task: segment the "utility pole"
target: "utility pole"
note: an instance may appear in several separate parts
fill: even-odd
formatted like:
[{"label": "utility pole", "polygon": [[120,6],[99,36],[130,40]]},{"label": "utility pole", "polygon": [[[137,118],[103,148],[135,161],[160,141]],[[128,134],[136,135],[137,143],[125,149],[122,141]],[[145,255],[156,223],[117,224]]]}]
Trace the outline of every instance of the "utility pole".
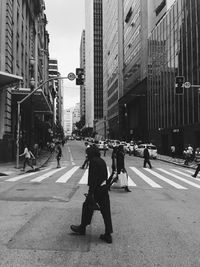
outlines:
[{"label": "utility pole", "polygon": [[76,78],[75,74],[71,73],[69,73],[67,77],[54,77],[47,80],[43,82],[36,88],[32,91],[26,96],[21,100],[17,102],[17,131],[16,148],[16,168],[19,168],[19,145],[20,135],[21,117],[21,104],[31,97],[34,93],[47,83],[51,81],[61,79],[65,79],[74,80]]}]

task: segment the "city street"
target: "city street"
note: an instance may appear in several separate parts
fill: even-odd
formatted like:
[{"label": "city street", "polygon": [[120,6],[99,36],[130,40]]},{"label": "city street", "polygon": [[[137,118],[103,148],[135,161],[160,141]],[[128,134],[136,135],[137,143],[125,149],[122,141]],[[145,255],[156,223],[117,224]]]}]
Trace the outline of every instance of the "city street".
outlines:
[{"label": "city street", "polygon": [[[151,160],[153,169],[143,168],[143,158],[126,155],[126,166],[129,176],[129,186],[132,192],[127,194],[123,189],[112,186],[110,194],[111,208],[114,231],[112,244],[108,244],[99,239],[99,235],[104,232],[104,224],[100,213],[95,211],[92,223],[88,228],[86,236],[79,236],[71,232],[70,224],[80,224],[81,208],[84,199],[84,195],[87,191],[87,170],[80,169],[85,157],[85,147],[83,141],[69,141],[63,148],[63,156],[60,169],[57,169],[55,156],[51,157],[47,165],[37,172],[15,173],[0,177],[0,266],[28,267],[81,266],[109,266],[130,267],[153,266],[170,267],[174,266],[189,267],[200,266],[199,250],[200,236],[200,217],[199,213],[200,191],[200,177],[196,179],[190,176],[194,171],[190,169],[157,160]],[[106,161],[110,173],[111,169],[111,148],[105,156],[101,155]]]}]

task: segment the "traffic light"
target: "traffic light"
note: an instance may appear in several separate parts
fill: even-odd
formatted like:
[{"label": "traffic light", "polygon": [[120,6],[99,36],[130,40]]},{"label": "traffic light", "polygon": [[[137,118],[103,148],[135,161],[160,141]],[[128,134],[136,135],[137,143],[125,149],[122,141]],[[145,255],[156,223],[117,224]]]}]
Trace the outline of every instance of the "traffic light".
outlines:
[{"label": "traffic light", "polygon": [[184,76],[176,76],[175,81],[175,93],[178,94],[183,94],[184,84],[185,81]]},{"label": "traffic light", "polygon": [[82,68],[76,68],[76,85],[83,85],[84,83],[84,69]]}]

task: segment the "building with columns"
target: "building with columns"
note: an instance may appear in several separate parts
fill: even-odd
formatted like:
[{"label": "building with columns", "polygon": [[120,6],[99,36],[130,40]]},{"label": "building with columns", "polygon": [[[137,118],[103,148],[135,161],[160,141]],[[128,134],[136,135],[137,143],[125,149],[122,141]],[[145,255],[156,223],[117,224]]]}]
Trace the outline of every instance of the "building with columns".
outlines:
[{"label": "building with columns", "polygon": [[49,36],[46,30],[47,19],[44,12],[45,8],[45,4],[43,0],[27,1],[20,1],[0,0],[0,38],[1,42],[0,47],[0,152],[0,161],[6,161],[15,159],[16,155],[16,139],[21,153],[26,142],[31,146],[36,142],[43,144],[49,137],[48,129],[51,127],[52,106],[48,84],[44,84],[37,92],[20,105],[20,115],[17,114],[17,102],[23,100],[31,91],[35,89],[48,78],[48,54]]}]

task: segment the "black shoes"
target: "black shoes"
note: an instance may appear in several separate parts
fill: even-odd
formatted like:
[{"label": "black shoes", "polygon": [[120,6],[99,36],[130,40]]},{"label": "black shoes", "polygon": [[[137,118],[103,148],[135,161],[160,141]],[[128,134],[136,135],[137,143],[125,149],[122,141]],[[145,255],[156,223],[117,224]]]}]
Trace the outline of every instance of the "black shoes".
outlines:
[{"label": "black shoes", "polygon": [[131,192],[131,191],[127,186],[124,188],[126,192]]},{"label": "black shoes", "polygon": [[194,175],[190,175],[195,178],[197,177]]},{"label": "black shoes", "polygon": [[86,229],[80,225],[76,226],[77,225],[71,225],[70,227],[72,231],[80,235],[85,235]]},{"label": "black shoes", "polygon": [[102,234],[102,236],[101,234],[99,238],[107,243],[112,243],[112,236],[109,234]]}]

